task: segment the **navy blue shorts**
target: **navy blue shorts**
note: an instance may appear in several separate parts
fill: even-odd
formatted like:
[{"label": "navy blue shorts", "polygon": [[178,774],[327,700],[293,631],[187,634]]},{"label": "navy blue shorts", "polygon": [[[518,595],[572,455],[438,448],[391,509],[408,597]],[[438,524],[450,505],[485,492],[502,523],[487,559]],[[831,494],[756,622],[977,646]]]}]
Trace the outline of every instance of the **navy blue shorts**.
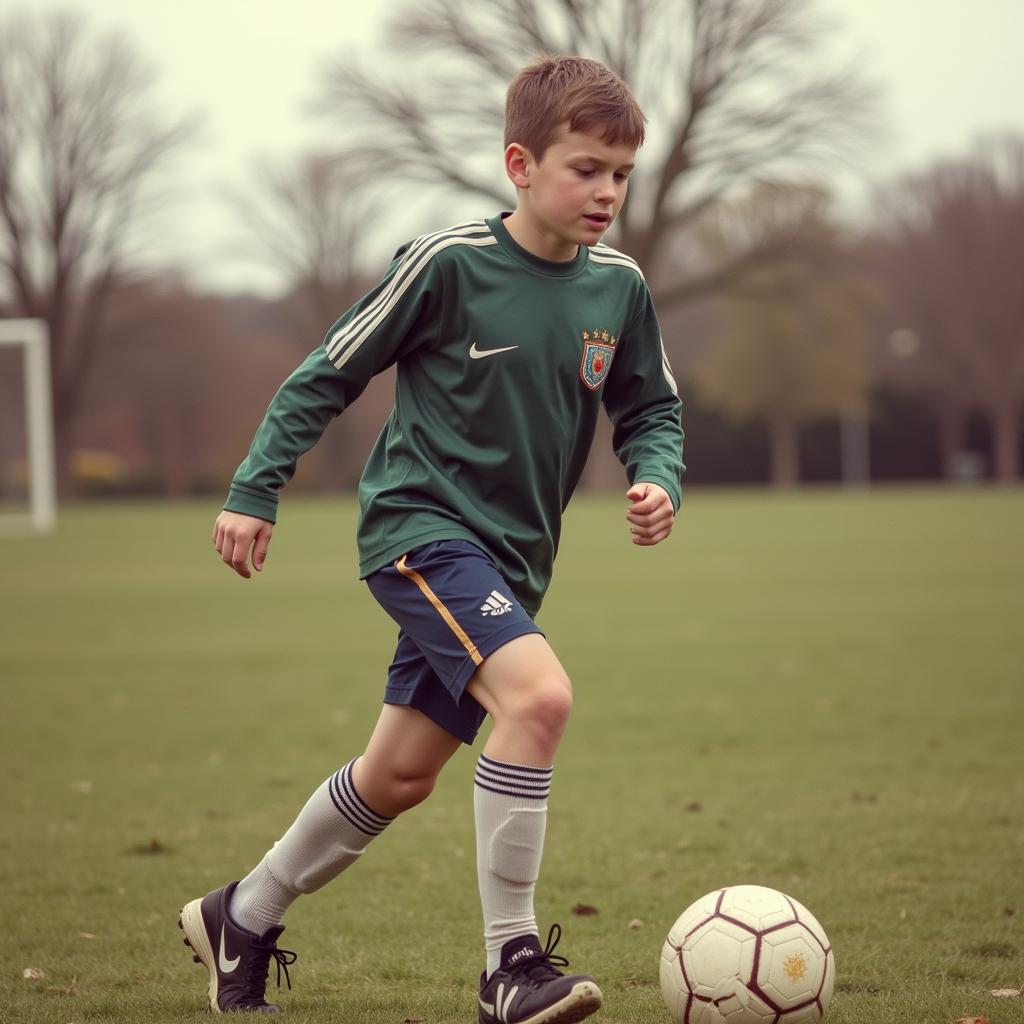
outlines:
[{"label": "navy blue shorts", "polygon": [[447,732],[467,743],[472,743],[487,712],[464,689],[484,659],[510,640],[525,634],[542,632],[515,597],[494,562],[482,549],[465,540],[443,540],[416,547],[392,565],[372,573],[366,581],[374,597],[400,626],[397,648],[388,675],[384,703],[414,706]]}]

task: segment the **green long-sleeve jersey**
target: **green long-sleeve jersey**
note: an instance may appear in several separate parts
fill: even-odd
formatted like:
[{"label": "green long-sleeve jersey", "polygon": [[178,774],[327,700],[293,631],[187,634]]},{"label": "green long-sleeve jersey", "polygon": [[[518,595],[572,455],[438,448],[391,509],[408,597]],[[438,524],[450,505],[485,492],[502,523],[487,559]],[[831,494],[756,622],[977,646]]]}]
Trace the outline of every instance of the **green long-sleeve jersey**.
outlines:
[{"label": "green long-sleeve jersey", "polygon": [[461,538],[473,542],[491,554],[525,608],[536,614],[550,581],[562,516],[584,468],[602,402],[613,422],[613,446],[631,482],[654,482],[665,488],[677,509],[681,498],[682,448],[681,408],[648,289],[636,262],[606,245],[582,246],[573,262],[547,262],[517,245],[498,216],[426,235],[400,248],[381,283],[342,315],[324,341],[280,387],[230,488],[226,509],[275,521],[279,489],[292,477],[299,456],[315,444],[332,418],[354,401],[374,375],[397,362],[395,405],[370,454],[360,482],[358,546],[362,578],[415,547],[435,540]]}]

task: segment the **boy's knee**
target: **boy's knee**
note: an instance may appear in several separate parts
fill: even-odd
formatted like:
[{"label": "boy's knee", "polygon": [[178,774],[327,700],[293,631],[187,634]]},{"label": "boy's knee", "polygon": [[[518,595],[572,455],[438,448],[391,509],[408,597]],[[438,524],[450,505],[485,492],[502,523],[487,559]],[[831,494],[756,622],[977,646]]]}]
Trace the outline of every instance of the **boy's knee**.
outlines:
[{"label": "boy's knee", "polygon": [[433,790],[439,772],[418,765],[401,763],[401,757],[396,760],[376,758],[365,755],[360,760],[360,777],[356,784],[361,797],[374,812],[389,817],[393,817],[410,809],[425,800]]},{"label": "boy's knee", "polygon": [[563,674],[553,674],[540,677],[520,695],[513,712],[520,726],[529,730],[540,738],[558,741],[564,731],[572,709],[572,688],[568,677]]},{"label": "boy's knee", "polygon": [[404,810],[408,810],[422,802],[432,793],[437,778],[436,774],[404,770],[395,767],[389,774],[388,778],[384,780],[394,804]]}]

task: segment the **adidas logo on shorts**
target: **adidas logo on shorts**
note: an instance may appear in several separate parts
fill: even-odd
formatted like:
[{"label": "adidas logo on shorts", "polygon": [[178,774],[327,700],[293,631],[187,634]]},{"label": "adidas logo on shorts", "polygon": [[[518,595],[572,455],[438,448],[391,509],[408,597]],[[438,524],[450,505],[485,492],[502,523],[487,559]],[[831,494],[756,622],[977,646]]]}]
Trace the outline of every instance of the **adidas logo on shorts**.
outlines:
[{"label": "adidas logo on shorts", "polygon": [[479,608],[484,616],[499,616],[511,611],[513,606],[511,601],[499,592],[494,589]]}]

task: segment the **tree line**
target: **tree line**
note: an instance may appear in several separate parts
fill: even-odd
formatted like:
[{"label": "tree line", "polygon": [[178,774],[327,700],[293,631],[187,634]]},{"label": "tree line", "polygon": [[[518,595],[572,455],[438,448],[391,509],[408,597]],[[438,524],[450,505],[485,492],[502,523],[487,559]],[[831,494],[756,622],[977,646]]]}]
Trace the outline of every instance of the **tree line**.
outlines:
[{"label": "tree line", "polygon": [[[324,116],[336,123],[336,147],[264,167],[249,197],[234,204],[248,246],[289,283],[276,299],[200,294],[172,272],[146,272],[134,246],[141,225],[167,199],[161,187],[197,126],[158,109],[144,60],[132,45],[67,15],[19,16],[0,22],[0,316],[39,316],[49,324],[53,359],[53,393],[62,487],[178,493],[223,489],[274,386],[383,268],[366,259],[365,230],[382,203],[402,188],[437,197],[438,207],[490,212],[512,202],[499,171],[503,86],[519,66],[540,52],[577,52],[602,60],[631,82],[651,120],[650,140],[610,243],[636,257],[647,275],[662,319],[665,344],[688,405],[690,479],[712,482],[767,480],[789,487],[804,479],[989,475],[1003,482],[1020,478],[1024,393],[1024,290],[1018,286],[1024,230],[1024,138],[997,137],[878,189],[871,223],[844,223],[826,184],[838,166],[864,152],[881,117],[881,94],[858,68],[804,60],[830,38],[811,0],[618,0],[610,3],[401,0],[388,44],[403,70],[366,70],[350,55],[340,55],[321,83]],[[296,481],[298,486],[349,487],[389,405],[389,381],[382,378],[330,431]],[[0,478],[18,475],[17,371],[7,357],[0,367]],[[596,485],[619,479],[599,443],[587,478]]]}]

